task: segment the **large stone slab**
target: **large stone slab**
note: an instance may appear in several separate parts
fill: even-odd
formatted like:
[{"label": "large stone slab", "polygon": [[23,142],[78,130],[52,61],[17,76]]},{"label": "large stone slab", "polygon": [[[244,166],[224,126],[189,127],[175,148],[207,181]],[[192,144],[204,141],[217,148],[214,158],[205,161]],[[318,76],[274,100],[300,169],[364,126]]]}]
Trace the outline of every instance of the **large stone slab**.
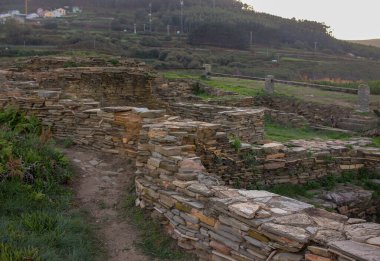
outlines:
[{"label": "large stone slab", "polygon": [[380,261],[380,248],[370,245],[362,243],[360,243],[352,241],[336,241],[329,244],[331,250],[335,251],[336,252],[355,259],[355,260],[362,261]]}]

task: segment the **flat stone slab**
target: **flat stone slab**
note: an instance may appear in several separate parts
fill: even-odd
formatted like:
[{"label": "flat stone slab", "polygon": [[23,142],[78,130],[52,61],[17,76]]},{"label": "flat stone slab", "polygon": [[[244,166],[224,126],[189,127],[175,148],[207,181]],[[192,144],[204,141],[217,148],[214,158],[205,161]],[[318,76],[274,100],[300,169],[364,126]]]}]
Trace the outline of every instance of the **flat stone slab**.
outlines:
[{"label": "flat stone slab", "polygon": [[229,206],[228,209],[235,214],[243,217],[249,219],[253,219],[256,213],[260,208],[260,206],[252,203],[246,202],[248,203],[237,203]]},{"label": "flat stone slab", "polygon": [[314,206],[297,200],[286,197],[273,197],[267,204],[268,207],[273,208],[280,209],[285,211],[287,212],[283,214],[299,212],[306,209],[313,208],[314,208]]},{"label": "flat stone slab", "polygon": [[342,254],[360,261],[380,261],[380,248],[370,245],[362,243],[360,243],[352,241],[336,241],[329,244],[330,248],[331,249],[337,252]]},{"label": "flat stone slab", "polygon": [[269,197],[280,196],[278,195],[267,191],[253,190],[240,190],[237,192],[241,195],[251,199],[260,198],[264,198]]},{"label": "flat stone slab", "polygon": [[309,234],[302,228],[291,226],[282,225],[271,223],[264,223],[260,228],[261,231],[265,231],[270,233],[276,235],[294,240],[298,242],[305,243],[307,243],[310,237],[310,234]]},{"label": "flat stone slab", "polygon": [[213,195],[213,191],[210,190],[206,185],[199,183],[193,183],[195,184],[191,184],[187,189],[193,192],[209,197]]}]

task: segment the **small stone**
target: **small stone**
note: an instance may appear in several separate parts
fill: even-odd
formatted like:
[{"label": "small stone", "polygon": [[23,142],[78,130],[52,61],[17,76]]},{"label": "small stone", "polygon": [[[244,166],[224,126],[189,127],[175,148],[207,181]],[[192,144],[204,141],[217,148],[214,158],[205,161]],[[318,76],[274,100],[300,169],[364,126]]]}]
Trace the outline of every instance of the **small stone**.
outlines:
[{"label": "small stone", "polygon": [[186,188],[191,191],[202,195],[208,197],[212,196],[214,194],[206,185],[198,183],[195,183]]},{"label": "small stone", "polygon": [[258,219],[262,219],[271,217],[272,216],[270,212],[266,211],[261,209],[262,210],[260,210],[257,212],[255,217]]},{"label": "small stone", "polygon": [[216,250],[223,254],[228,255],[230,254],[231,250],[231,249],[223,244],[220,243],[213,240],[210,243],[210,247],[211,247]]},{"label": "small stone", "polygon": [[367,221],[363,219],[351,218],[347,221],[347,224],[351,225],[353,224],[357,224],[364,223]]},{"label": "small stone", "polygon": [[89,162],[92,166],[96,166],[100,163],[98,161],[94,159],[94,160],[89,161]]},{"label": "small stone", "polygon": [[330,258],[328,258],[312,254],[305,254],[305,259],[309,261],[332,261],[332,259]]},{"label": "small stone", "polygon": [[216,220],[214,218],[210,217],[209,217],[205,215],[201,212],[197,210],[193,209],[192,208],[191,213],[192,215],[198,218],[199,218],[199,220],[203,223],[213,227],[215,226]]},{"label": "small stone", "polygon": [[330,257],[330,255],[328,251],[328,249],[320,247],[314,246],[310,246],[309,245],[308,250],[311,252],[316,255],[326,257]]},{"label": "small stone", "polygon": [[284,253],[280,253],[273,256],[272,260],[275,261],[298,261],[303,260],[303,256],[298,254]]}]

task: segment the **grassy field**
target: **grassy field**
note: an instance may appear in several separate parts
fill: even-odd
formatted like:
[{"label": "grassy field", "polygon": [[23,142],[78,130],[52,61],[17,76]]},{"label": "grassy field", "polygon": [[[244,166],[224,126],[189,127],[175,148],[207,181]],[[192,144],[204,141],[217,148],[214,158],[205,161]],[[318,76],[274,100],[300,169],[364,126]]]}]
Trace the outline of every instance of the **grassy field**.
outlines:
[{"label": "grassy field", "polygon": [[11,109],[0,112],[0,257],[0,261],[45,260],[84,260],[102,260],[102,252],[93,235],[93,230],[87,223],[85,214],[73,208],[73,198],[72,191],[67,185],[73,175],[70,169],[68,161],[60,151],[56,149],[54,144],[51,140],[48,132],[44,132],[36,119],[23,116],[15,110]]},{"label": "grassy field", "polygon": [[281,125],[273,123],[267,121],[265,124],[265,129],[266,139],[275,141],[284,142],[291,140],[304,139],[306,140],[311,139],[318,138],[326,140],[331,139],[349,139],[353,135],[336,132],[330,131],[323,131],[310,129],[306,127],[304,128],[296,128],[288,127]]},{"label": "grassy field", "polygon": [[[337,92],[326,91],[314,88],[306,87],[293,86],[281,84],[275,84],[275,90],[276,94],[292,97],[306,101],[315,102],[325,104],[334,104],[350,108],[356,107],[357,102],[357,95],[353,94]],[[188,78],[201,81],[205,84],[228,91],[232,91],[245,96],[255,96],[263,93],[264,82],[251,80],[232,78],[213,77],[209,80],[199,79],[200,72],[183,72],[173,71],[171,72],[164,72],[163,76],[168,79],[183,78]],[[371,95],[371,103],[375,106],[373,107],[380,105],[380,95]]]}]

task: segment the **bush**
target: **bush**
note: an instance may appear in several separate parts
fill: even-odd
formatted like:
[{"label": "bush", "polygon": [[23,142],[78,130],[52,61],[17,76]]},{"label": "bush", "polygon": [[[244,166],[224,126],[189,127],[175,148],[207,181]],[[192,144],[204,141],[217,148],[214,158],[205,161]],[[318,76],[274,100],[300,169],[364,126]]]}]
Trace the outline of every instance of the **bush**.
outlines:
[{"label": "bush", "polygon": [[140,43],[142,46],[153,47],[160,47],[162,46],[161,42],[157,39],[153,37],[143,37],[140,42]]}]

